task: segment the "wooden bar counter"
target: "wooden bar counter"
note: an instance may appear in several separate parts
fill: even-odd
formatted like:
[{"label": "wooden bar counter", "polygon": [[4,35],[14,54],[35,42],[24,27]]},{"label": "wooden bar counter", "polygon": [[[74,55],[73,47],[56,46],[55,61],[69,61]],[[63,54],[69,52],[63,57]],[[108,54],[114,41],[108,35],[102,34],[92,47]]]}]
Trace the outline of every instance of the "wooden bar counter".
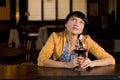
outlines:
[{"label": "wooden bar counter", "polygon": [[107,79],[112,80],[120,80],[120,65],[115,65],[102,67],[98,67],[94,68],[84,71],[79,72],[71,69],[56,68],[40,67],[35,64],[23,65],[23,64],[21,65],[0,65],[0,79],[19,79],[32,80],[30,79],[35,80],[109,80]]}]

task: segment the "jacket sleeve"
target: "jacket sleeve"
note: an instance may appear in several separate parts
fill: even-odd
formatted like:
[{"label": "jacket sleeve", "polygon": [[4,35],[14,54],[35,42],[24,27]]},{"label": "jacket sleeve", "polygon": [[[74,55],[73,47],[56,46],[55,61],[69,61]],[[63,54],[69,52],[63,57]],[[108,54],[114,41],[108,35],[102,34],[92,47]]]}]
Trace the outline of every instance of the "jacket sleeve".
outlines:
[{"label": "jacket sleeve", "polygon": [[86,43],[87,41],[88,52],[89,52],[93,55],[98,59],[107,58],[105,57],[110,57],[113,61],[112,65],[113,64],[115,64],[115,60],[112,55],[111,55],[107,52],[99,45],[93,40],[89,37],[91,36],[87,36]]},{"label": "jacket sleeve", "polygon": [[37,60],[38,61],[37,65],[38,63],[38,66],[43,66],[43,62],[42,64],[43,60],[50,58],[52,56],[54,47],[54,36],[53,38],[54,34],[53,32],[48,39],[45,44],[42,48],[40,52]]}]

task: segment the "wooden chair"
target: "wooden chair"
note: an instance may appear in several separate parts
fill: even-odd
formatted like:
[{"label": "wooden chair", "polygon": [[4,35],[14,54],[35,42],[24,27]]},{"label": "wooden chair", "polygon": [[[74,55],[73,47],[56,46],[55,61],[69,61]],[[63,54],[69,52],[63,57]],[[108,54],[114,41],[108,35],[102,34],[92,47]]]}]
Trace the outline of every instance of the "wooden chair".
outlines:
[{"label": "wooden chair", "polygon": [[26,48],[22,47],[21,49],[20,46],[21,45],[20,42],[19,35],[16,29],[11,29],[10,32],[8,42],[7,46],[8,45],[9,46],[4,47],[0,47],[0,63],[3,64],[19,64],[23,61],[26,61],[26,56],[27,52]]}]

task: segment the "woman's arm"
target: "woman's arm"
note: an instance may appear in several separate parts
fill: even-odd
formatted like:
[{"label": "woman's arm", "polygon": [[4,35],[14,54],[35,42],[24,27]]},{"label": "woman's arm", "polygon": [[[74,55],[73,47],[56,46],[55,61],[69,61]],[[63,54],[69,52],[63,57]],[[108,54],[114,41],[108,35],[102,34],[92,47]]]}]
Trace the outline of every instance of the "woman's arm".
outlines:
[{"label": "woman's arm", "polygon": [[93,67],[101,66],[112,65],[113,61],[112,58],[108,57],[105,58],[96,60],[93,60],[93,61],[89,59],[89,58],[84,61],[81,65],[82,68]]},{"label": "woman's arm", "polygon": [[63,35],[64,37],[63,33],[52,33],[51,35],[44,46],[43,47],[39,54],[38,59],[38,66],[53,67],[61,67],[68,68],[68,65],[75,66],[71,64],[74,64],[71,62],[70,64],[66,62],[62,62],[56,61],[61,54],[62,52],[62,50],[64,46],[64,41],[63,43],[64,40]]},{"label": "woman's arm", "polygon": [[87,36],[86,42],[87,40],[87,45],[89,53],[90,53],[96,57],[98,59],[96,60],[91,61],[89,58],[86,59],[81,66],[85,68],[89,66],[90,67],[100,66],[104,66],[108,65],[115,64],[115,60],[114,57],[107,52],[93,40],[89,37],[91,36]]},{"label": "woman's arm", "polygon": [[55,34],[52,33],[46,42],[45,45],[44,45],[39,53],[39,55],[37,61],[38,66],[43,66],[43,60],[51,58],[51,57],[53,54],[54,44],[54,40],[53,35]]},{"label": "woman's arm", "polygon": [[73,68],[79,65],[77,62],[78,62],[78,58],[74,58],[76,59],[71,60],[73,61],[67,62],[55,61],[50,59],[46,59],[43,61],[43,65],[46,67],[50,67],[63,68]]}]

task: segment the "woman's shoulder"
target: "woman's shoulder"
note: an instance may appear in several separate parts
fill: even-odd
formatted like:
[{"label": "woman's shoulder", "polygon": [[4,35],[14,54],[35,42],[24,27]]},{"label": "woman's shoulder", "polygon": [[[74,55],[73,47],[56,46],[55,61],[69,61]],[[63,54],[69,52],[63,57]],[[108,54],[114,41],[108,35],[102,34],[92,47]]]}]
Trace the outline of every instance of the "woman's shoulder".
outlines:
[{"label": "woman's shoulder", "polygon": [[57,37],[58,36],[63,36],[64,35],[64,31],[60,32],[51,32],[53,33],[50,35],[55,36]]},{"label": "woman's shoulder", "polygon": [[91,36],[87,34],[88,35],[84,35],[85,40],[88,41],[94,41],[91,37]]},{"label": "woman's shoulder", "polygon": [[86,34],[84,35],[83,35],[86,39],[91,38],[90,35]]},{"label": "woman's shoulder", "polygon": [[85,40],[88,42],[90,43],[88,44],[92,43],[90,44],[97,43],[93,40],[95,39],[91,39],[93,38],[89,35],[84,35],[85,36]]}]

